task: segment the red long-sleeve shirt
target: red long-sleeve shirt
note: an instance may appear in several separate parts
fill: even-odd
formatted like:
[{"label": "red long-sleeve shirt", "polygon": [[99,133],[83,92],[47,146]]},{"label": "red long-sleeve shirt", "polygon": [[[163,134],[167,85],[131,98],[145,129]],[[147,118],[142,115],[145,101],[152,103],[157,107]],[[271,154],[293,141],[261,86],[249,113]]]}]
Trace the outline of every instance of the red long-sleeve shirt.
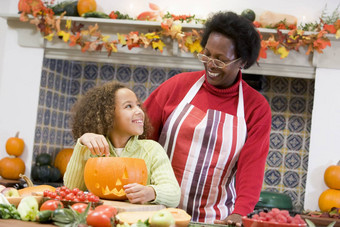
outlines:
[{"label": "red long-sleeve shirt", "polygon": [[[218,110],[229,114],[236,115],[237,111],[239,88],[239,84],[242,80],[244,102],[245,119],[247,126],[247,139],[240,153],[237,165],[236,180],[236,191],[237,195],[233,213],[244,215],[252,212],[258,200],[262,187],[265,165],[269,147],[269,138],[271,127],[271,112],[270,107],[266,99],[258,92],[241,79],[242,75],[240,71],[236,82],[231,87],[224,89],[219,89],[211,85],[205,81],[201,88],[190,103],[204,111],[211,109]],[[193,85],[206,71],[198,71],[179,74],[169,79],[159,86],[147,99],[144,103],[147,113],[154,128],[153,139],[157,140],[167,119]]]}]

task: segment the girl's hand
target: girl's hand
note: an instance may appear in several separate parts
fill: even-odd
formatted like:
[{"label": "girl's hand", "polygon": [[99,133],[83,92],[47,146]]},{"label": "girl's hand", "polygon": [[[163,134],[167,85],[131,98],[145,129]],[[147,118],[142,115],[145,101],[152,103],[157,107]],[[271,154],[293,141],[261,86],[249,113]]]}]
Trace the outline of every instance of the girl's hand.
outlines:
[{"label": "girl's hand", "polygon": [[110,152],[109,151],[109,145],[105,137],[102,135],[91,133],[85,133],[79,138],[81,143],[82,144],[86,146],[90,150],[93,155],[104,156],[102,155],[109,156]]},{"label": "girl's hand", "polygon": [[242,223],[242,216],[238,214],[233,214],[229,215],[225,220],[215,220],[214,223],[217,224],[221,224],[232,225],[241,227]]},{"label": "girl's hand", "polygon": [[131,203],[138,203],[143,204],[150,201],[154,200],[156,196],[153,188],[148,186],[144,186],[136,183],[132,183],[124,186],[125,194],[126,192],[127,197]]}]

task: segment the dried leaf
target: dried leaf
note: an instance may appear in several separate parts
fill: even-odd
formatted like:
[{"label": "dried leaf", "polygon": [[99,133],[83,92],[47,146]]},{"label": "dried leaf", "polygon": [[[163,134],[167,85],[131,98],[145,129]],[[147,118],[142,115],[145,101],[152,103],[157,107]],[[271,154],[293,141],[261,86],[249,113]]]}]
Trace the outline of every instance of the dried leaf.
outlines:
[{"label": "dried leaf", "polygon": [[159,49],[162,54],[163,50],[163,47],[167,46],[160,40],[159,40],[155,42],[152,42],[152,45],[153,49]]}]

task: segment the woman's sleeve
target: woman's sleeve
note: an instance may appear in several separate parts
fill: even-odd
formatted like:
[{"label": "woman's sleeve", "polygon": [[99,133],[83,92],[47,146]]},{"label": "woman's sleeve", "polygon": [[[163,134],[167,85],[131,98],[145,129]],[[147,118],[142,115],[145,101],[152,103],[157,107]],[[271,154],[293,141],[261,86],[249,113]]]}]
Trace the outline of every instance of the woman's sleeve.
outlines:
[{"label": "woman's sleeve", "polygon": [[153,155],[150,172],[151,176],[150,177],[150,186],[154,188],[156,195],[155,199],[152,203],[160,204],[164,205],[168,207],[177,207],[179,203],[181,194],[180,188],[175,176],[168,157],[165,152],[162,146],[155,142],[151,144],[153,145],[152,151],[153,149],[152,155]]},{"label": "woman's sleeve", "polygon": [[87,190],[84,180],[84,170],[87,159],[89,158],[90,152],[87,147],[81,144],[78,139],[76,146],[74,148],[72,155],[68,164],[63,178],[64,184],[67,187],[71,189],[75,188],[79,188],[79,189],[84,191]]},{"label": "woman's sleeve", "polygon": [[237,195],[233,213],[245,215],[252,212],[259,198],[262,189],[266,160],[269,149],[269,142],[271,126],[271,111],[269,105],[262,105],[256,110],[254,110],[250,125],[248,125],[248,130],[247,139],[240,153],[237,165],[236,180],[235,184],[236,186],[236,193]]}]

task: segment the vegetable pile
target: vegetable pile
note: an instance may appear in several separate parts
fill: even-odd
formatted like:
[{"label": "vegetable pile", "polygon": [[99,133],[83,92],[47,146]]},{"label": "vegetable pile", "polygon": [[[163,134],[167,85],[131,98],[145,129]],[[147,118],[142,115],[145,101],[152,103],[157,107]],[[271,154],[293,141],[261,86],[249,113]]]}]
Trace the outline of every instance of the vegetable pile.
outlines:
[{"label": "vegetable pile", "polygon": [[264,209],[260,210],[257,212],[250,213],[247,217],[252,219],[255,220],[273,222],[279,223],[296,224],[305,224],[305,221],[303,220],[299,214],[295,215],[294,217],[290,215],[288,210],[281,210],[277,208],[270,209],[272,210]]},{"label": "vegetable pile", "polygon": [[46,190],[43,192],[43,196],[50,199],[66,201],[77,202],[91,202],[98,203],[99,201],[99,197],[90,192],[89,193],[85,193],[85,192],[77,188],[72,189],[72,190],[66,187],[67,186],[63,186],[61,187],[57,187],[55,191]]}]

